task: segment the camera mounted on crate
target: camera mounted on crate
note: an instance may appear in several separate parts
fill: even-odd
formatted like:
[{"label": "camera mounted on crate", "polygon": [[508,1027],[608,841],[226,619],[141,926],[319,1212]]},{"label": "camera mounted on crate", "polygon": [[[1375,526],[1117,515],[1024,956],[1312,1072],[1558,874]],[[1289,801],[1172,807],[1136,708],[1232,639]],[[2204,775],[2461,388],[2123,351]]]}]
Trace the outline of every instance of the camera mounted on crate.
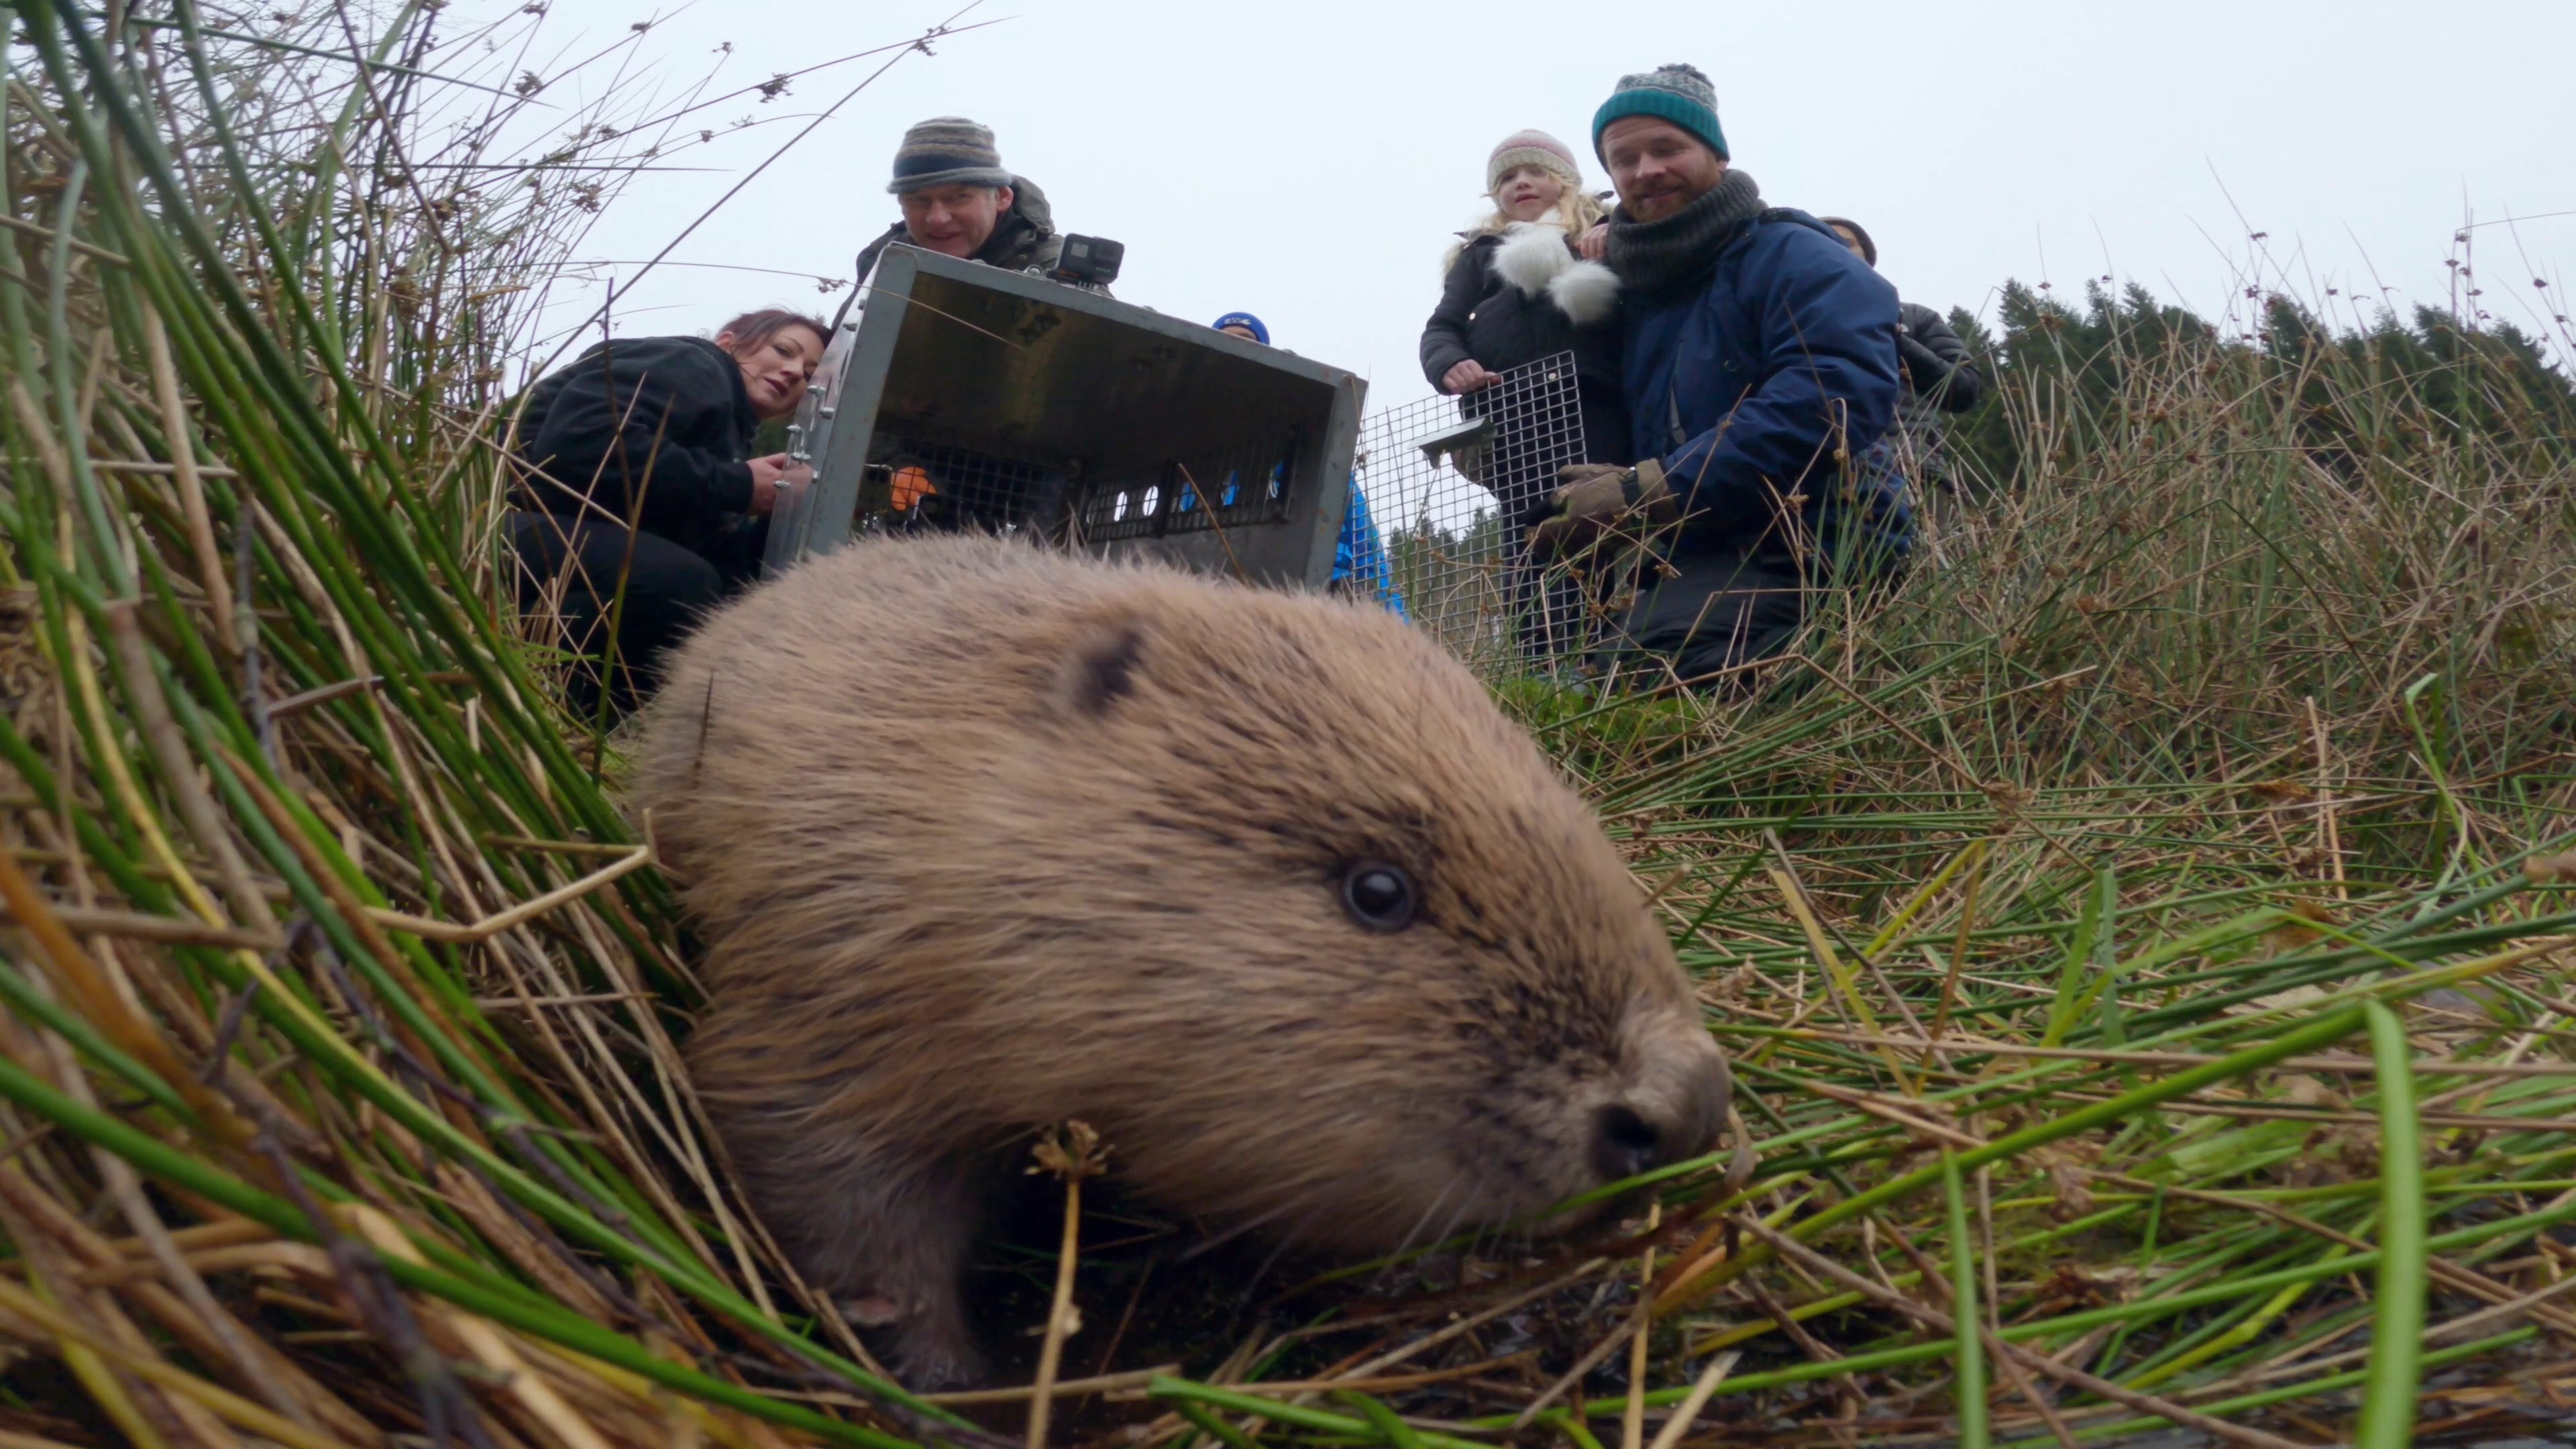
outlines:
[{"label": "camera mounted on crate", "polygon": [[1059,257],[1053,267],[1043,273],[1050,280],[1100,290],[1117,279],[1123,262],[1124,244],[1115,240],[1069,233],[1063,237]]}]

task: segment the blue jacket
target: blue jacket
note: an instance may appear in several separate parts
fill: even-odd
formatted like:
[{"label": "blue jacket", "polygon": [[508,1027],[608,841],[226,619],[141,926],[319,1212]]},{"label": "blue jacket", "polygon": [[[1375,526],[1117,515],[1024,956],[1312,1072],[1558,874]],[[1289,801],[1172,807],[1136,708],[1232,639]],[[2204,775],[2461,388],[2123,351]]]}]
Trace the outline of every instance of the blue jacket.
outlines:
[{"label": "blue jacket", "polygon": [[1355,475],[1350,484],[1346,514],[1337,541],[1335,562],[1331,577],[1334,582],[1347,581],[1371,594],[1398,616],[1410,619],[1401,592],[1392,575],[1392,568],[1363,492],[1357,487]]},{"label": "blue jacket", "polygon": [[[1902,391],[1898,360],[1899,301],[1893,287],[1808,215],[1779,207],[1765,213],[1719,255],[1706,283],[1659,295],[1628,295],[1624,328],[1625,390],[1637,458],[1658,457],[1686,515],[1671,551],[1676,557],[1788,545],[1773,497],[1804,492],[1804,530],[1831,558],[1850,546],[1869,564],[1901,560],[1912,541],[1912,516],[1893,450],[1886,442]],[[1839,473],[1833,455],[1838,442],[1850,448],[1851,468]]]}]

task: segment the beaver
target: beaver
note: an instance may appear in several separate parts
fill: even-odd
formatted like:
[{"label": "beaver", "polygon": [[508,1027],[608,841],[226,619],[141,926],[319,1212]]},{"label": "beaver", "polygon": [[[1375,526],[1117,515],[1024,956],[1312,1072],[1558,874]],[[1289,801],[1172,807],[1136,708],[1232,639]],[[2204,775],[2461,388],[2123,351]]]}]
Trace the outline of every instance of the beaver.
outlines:
[{"label": "beaver", "polygon": [[960,1281],[979,1213],[1038,1127],[1080,1118],[1101,1132],[1126,1191],[1208,1223],[1327,1251],[1384,1252],[1470,1226],[1518,1223],[1570,1196],[1709,1150],[1727,1113],[1728,1070],[1649,904],[1586,806],[1460,664],[1374,604],[1232,584],[1159,566],[1102,564],[995,539],[862,542],[796,569],[718,611],[676,653],[641,725],[633,799],[704,938],[707,1000],[685,1051],[699,1093],[753,1207],[811,1283],[893,1316],[898,1370],[915,1385],[966,1382],[982,1373]]}]

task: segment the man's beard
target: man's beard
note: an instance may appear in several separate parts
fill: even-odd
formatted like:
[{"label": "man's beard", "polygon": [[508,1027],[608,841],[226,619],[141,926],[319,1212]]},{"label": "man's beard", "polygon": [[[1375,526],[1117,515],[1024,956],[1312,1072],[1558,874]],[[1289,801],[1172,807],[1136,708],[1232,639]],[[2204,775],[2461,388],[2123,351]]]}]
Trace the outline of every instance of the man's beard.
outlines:
[{"label": "man's beard", "polygon": [[1634,199],[1621,198],[1630,216],[1641,222],[1660,220],[1679,211],[1722,182],[1725,174],[1722,170],[1718,177],[1707,186],[1694,189],[1687,180],[1677,182],[1668,189],[1640,195]]},{"label": "man's beard", "polygon": [[1652,199],[1670,203],[1651,216],[1642,215],[1624,198],[1620,211],[1612,216],[1606,260],[1622,280],[1648,293],[1689,282],[1702,275],[1718,250],[1763,209],[1758,188],[1747,173],[1729,168],[1714,186],[1694,194],[1680,193]]}]

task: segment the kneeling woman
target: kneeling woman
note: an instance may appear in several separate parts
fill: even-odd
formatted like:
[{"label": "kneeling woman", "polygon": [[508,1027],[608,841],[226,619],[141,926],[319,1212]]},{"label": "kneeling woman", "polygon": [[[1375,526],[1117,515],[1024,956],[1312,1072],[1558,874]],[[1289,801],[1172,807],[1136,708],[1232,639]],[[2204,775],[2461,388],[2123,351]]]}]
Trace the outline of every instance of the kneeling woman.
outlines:
[{"label": "kneeling woman", "polygon": [[522,611],[558,613],[569,648],[600,663],[599,671],[574,670],[568,693],[585,709],[596,703],[601,676],[621,712],[651,691],[663,654],[704,612],[757,575],[769,513],[792,466],[785,454],[749,457],[758,425],[794,415],[822,354],[827,334],[819,319],[774,308],[736,317],[711,340],[695,337],[620,338],[601,343],[531,389],[517,426],[520,473],[513,524]]}]

